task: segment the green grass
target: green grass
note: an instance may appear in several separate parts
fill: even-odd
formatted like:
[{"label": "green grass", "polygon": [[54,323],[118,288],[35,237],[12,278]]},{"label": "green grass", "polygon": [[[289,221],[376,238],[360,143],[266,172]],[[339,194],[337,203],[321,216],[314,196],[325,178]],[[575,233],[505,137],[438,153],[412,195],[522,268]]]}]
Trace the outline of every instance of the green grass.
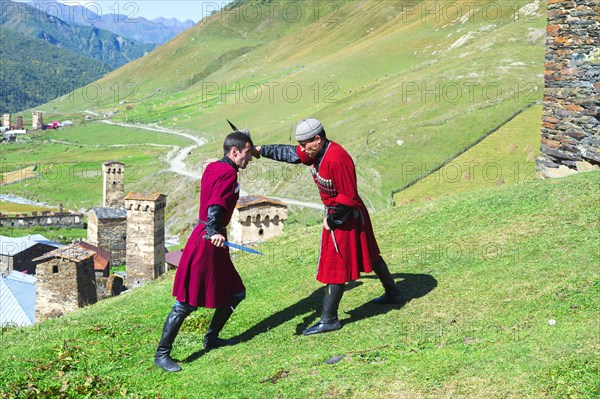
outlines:
[{"label": "green grass", "polygon": [[87,229],[71,228],[63,228],[49,227],[35,226],[37,227],[20,228],[4,227],[0,227],[0,235],[11,237],[21,237],[36,234],[40,234],[52,241],[58,242],[66,244],[74,241],[85,240],[87,239]]},{"label": "green grass", "polygon": [[[445,166],[404,190],[394,195],[394,199],[397,204],[404,204],[415,201],[421,201],[461,192],[476,190],[481,188],[507,184],[515,184],[537,179],[535,168],[535,160],[539,153],[541,106],[535,106],[526,110],[508,123],[466,152],[455,158]],[[408,164],[403,167],[406,174],[418,178],[417,172],[427,168],[432,169],[440,166],[432,163],[424,167]]]},{"label": "green grass", "polygon": [[[530,181],[512,186],[494,187],[372,214],[381,250],[399,286],[411,300],[399,308],[370,305],[369,300],[382,292],[378,282],[371,274],[348,286],[339,310],[343,328],[339,331],[305,338],[297,333],[318,319],[322,286],[314,280],[319,227],[288,228],[285,236],[258,247],[266,257],[238,254],[235,261],[249,293],[225,328],[222,337],[240,337],[240,344],[204,353],[200,343],[211,313],[203,308],[183,324],[172,355],[183,362],[182,373],[167,374],[151,363],[164,320],[171,306],[172,273],[138,290],[30,328],[4,329],[1,336],[3,350],[0,359],[0,396],[11,398],[43,397],[214,398],[468,398],[494,399],[517,398],[585,399],[600,396],[597,374],[600,365],[597,317],[600,306],[600,281],[598,272],[599,226],[596,209],[600,196],[598,171],[558,180]],[[344,356],[331,366],[324,362],[332,356]]]}]

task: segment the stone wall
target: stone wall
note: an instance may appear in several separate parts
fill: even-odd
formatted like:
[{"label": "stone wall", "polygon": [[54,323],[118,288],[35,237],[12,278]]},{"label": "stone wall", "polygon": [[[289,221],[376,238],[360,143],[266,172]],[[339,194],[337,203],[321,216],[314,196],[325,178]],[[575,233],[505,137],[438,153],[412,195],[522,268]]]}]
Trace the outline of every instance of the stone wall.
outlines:
[{"label": "stone wall", "polygon": [[164,215],[166,203],[166,196],[158,193],[130,193],[124,198],[127,212],[127,240],[126,257],[127,287],[135,288],[145,284],[165,273],[165,238]]},{"label": "stone wall", "polygon": [[548,16],[545,71],[544,108],[542,126],[541,156],[537,161],[537,169],[544,177],[556,177],[587,170],[597,169],[600,164],[600,100],[597,95],[600,87],[600,4],[595,0],[548,0]]},{"label": "stone wall", "polygon": [[84,228],[84,221],[83,214],[72,212],[59,212],[46,211],[42,212],[34,212],[30,215],[22,215],[10,216],[0,213],[0,226],[5,227],[9,227],[22,228],[34,226],[41,226],[45,227],[50,226],[55,227]]},{"label": "stone wall", "polygon": [[80,262],[75,262],[61,258],[50,259],[37,265],[36,320],[40,321],[46,319],[63,315],[93,303],[97,302],[93,256]]}]

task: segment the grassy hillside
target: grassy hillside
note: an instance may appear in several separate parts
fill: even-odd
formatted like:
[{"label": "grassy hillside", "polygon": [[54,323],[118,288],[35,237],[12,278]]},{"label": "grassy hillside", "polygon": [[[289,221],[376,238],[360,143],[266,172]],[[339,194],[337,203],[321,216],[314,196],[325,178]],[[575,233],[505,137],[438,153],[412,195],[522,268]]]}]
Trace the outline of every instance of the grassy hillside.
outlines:
[{"label": "grassy hillside", "polygon": [[[373,219],[382,252],[409,301],[402,307],[379,307],[368,302],[382,291],[377,281],[370,275],[348,286],[339,310],[343,325],[340,331],[305,338],[297,333],[317,320],[322,292],[314,277],[319,229],[287,226],[286,235],[259,247],[267,257],[241,255],[235,260],[249,293],[224,330],[223,337],[239,337],[241,344],[204,353],[200,346],[211,312],[203,309],[187,320],[176,342],[173,356],[183,362],[184,371],[175,375],[166,373],[152,365],[153,352],[170,305],[173,273],[131,293],[105,301],[59,319],[42,323],[32,328],[3,329],[0,362],[0,398],[119,398],[355,398],[494,399],[517,398],[585,399],[600,396],[597,317],[600,306],[598,266],[599,243],[597,206],[600,196],[598,171],[562,179],[527,182],[513,186],[502,186],[375,213]],[[326,365],[327,358],[342,356],[340,362]]]},{"label": "grassy hillside", "polygon": [[[330,2],[294,1],[247,1],[214,15],[148,55],[113,72],[94,84],[93,90],[80,89],[52,104],[63,112],[119,110],[118,119],[186,129],[207,139],[209,143],[187,160],[192,168],[219,152],[222,137],[228,130],[226,118],[250,129],[258,143],[289,142],[291,126],[304,116],[315,116],[323,121],[331,138],[344,144],[355,158],[363,195],[372,207],[383,207],[391,205],[390,192],[403,186],[415,176],[404,173],[407,164],[421,173],[426,165],[437,164],[455,154],[527,104],[540,99],[543,76],[545,9],[537,3],[494,1],[474,3],[467,1],[440,1],[429,7],[427,2],[377,1],[339,1]],[[264,167],[247,187],[247,191],[306,199],[303,189],[310,177],[304,173],[298,185],[292,180],[270,181]],[[316,191],[309,198],[317,200]]]},{"label": "grassy hillside", "polygon": [[[455,158],[433,173],[394,195],[395,202],[400,205],[415,201],[429,200],[446,195],[500,185],[520,183],[537,179],[535,160],[539,153],[540,131],[539,123],[542,113],[542,107],[538,105],[526,110],[476,145]],[[407,164],[404,169],[407,174],[413,174],[415,179],[419,178],[416,167]],[[442,165],[431,164],[426,166],[432,170]]]}]

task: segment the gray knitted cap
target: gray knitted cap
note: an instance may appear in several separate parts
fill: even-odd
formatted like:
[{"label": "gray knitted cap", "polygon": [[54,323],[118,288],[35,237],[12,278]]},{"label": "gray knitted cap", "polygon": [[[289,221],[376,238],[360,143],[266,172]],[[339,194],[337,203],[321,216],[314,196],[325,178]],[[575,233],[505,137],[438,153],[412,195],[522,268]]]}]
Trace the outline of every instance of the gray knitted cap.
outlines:
[{"label": "gray knitted cap", "polygon": [[303,141],[308,140],[324,132],[324,128],[319,120],[312,118],[307,118],[298,123],[297,127],[296,125],[295,136],[297,141]]}]

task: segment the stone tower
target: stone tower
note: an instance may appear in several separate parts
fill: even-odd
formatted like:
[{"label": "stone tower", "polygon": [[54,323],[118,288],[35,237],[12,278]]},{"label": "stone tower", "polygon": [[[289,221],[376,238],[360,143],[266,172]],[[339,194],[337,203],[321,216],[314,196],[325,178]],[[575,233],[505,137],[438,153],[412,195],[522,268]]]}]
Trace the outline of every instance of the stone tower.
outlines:
[{"label": "stone tower", "polygon": [[61,247],[33,260],[38,262],[36,269],[37,286],[36,305],[36,321],[60,316],[83,307],[97,302],[96,282],[94,268],[93,252],[76,245],[76,244]]},{"label": "stone tower", "polygon": [[103,195],[103,207],[120,208],[125,207],[124,198],[124,176],[125,166],[123,163],[115,161],[108,161],[103,163],[103,182],[104,186]]},{"label": "stone tower", "polygon": [[159,193],[130,193],[124,198],[127,215],[127,234],[126,257],[127,284],[128,288],[137,288],[165,273],[165,233],[164,220],[166,201],[166,196]]},{"label": "stone tower", "polygon": [[32,130],[42,130],[43,128],[43,119],[42,112],[40,111],[36,111],[32,113]]},{"label": "stone tower", "polygon": [[17,116],[16,127],[17,130],[23,129],[24,127],[23,117],[21,116]]},{"label": "stone tower", "polygon": [[94,207],[88,213],[87,241],[91,244],[111,253],[111,263],[113,266],[124,265],[126,261],[126,223],[127,211],[123,208]]},{"label": "stone tower", "polygon": [[5,114],[3,114],[2,122],[2,126],[5,127],[10,127],[11,119],[11,114],[7,113]]}]

